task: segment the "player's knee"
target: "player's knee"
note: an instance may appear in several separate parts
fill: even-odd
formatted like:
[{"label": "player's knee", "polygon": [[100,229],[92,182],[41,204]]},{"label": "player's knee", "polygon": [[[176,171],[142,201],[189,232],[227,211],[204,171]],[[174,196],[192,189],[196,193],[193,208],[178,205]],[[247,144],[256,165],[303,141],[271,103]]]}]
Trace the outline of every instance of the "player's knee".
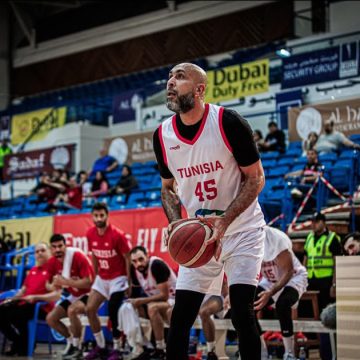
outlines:
[{"label": "player's knee", "polygon": [[210,309],[205,308],[201,308],[199,311],[199,315],[202,320],[204,319],[208,319],[212,315],[212,311],[211,313]]},{"label": "player's knee", "polygon": [[276,308],[277,312],[285,310],[289,310],[287,309],[291,308],[292,304],[291,300],[285,297],[279,297],[279,298],[276,302]]},{"label": "player's knee", "polygon": [[150,319],[151,319],[158,315],[159,313],[159,309],[157,305],[155,304],[151,306],[148,309],[148,315]]},{"label": "player's knee", "polygon": [[53,313],[51,312],[47,314],[46,319],[47,324],[51,327],[54,327],[52,326],[56,323],[56,319]]},{"label": "player's knee", "polygon": [[69,318],[76,316],[80,313],[80,309],[78,307],[74,306],[70,306],[68,309],[67,314]]}]

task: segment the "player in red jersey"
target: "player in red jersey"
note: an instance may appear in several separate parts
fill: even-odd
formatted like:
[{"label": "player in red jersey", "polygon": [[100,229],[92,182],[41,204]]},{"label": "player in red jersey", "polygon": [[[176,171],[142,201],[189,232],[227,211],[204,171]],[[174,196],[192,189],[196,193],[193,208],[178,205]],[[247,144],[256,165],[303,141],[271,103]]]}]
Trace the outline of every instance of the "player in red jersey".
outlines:
[{"label": "player in red jersey", "polygon": [[[124,299],[125,292],[129,287],[129,269],[130,265],[129,256],[131,245],[123,232],[109,223],[108,216],[108,209],[105,203],[95,203],[92,209],[93,222],[96,225],[88,230],[87,235],[89,249],[92,253],[93,264],[97,275],[90,294],[86,309],[90,325],[96,340],[97,346],[84,358],[88,360],[99,359],[107,359],[114,360],[121,359],[121,355],[119,351],[120,345],[120,332],[118,329],[118,311]],[[98,315],[98,309],[105,300],[109,300],[109,316],[111,321],[114,347],[112,352],[109,354],[105,345],[105,341]]]},{"label": "player in red jersey", "polygon": [[[68,344],[62,354],[62,359],[75,359],[81,357],[80,344],[81,331],[82,327],[78,315],[85,314],[85,307],[95,274],[90,259],[79,249],[66,247],[66,241],[63,235],[59,234],[54,234],[50,239],[50,247],[53,256],[48,260],[48,270],[52,283],[55,288],[65,288],[70,295],[54,308],[52,312],[48,314],[46,320],[49,325],[66,338]],[[70,320],[70,331],[60,320],[68,316]]]}]

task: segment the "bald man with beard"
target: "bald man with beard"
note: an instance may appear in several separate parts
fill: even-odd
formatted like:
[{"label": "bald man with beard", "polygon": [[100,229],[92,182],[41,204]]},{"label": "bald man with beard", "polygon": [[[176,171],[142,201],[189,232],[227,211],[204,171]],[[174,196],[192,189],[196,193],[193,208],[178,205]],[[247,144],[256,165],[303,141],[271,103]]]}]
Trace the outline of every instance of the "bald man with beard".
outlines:
[{"label": "bald man with beard", "polygon": [[[206,294],[220,295],[222,278],[225,270],[229,285],[230,301],[233,309],[232,322],[239,335],[241,360],[260,360],[261,353],[260,338],[256,327],[253,303],[258,282],[263,254],[265,222],[257,198],[264,185],[264,174],[259,155],[249,124],[237,112],[204,102],[207,80],[206,72],[197,65],[189,63],[181,63],[171,69],[167,85],[167,107],[176,114],[163,122],[155,132],[153,138],[154,148],[162,180],[162,203],[169,222],[166,240],[175,221],[181,219],[181,203],[185,207],[188,217],[198,216],[212,226],[213,233],[208,243],[216,243],[216,253],[209,263],[198,268],[188,268],[180,266],[177,283],[174,309],[172,314],[166,353],[167,359],[176,360],[188,359],[187,352],[190,330]],[[173,192],[176,181],[178,193]]]}]

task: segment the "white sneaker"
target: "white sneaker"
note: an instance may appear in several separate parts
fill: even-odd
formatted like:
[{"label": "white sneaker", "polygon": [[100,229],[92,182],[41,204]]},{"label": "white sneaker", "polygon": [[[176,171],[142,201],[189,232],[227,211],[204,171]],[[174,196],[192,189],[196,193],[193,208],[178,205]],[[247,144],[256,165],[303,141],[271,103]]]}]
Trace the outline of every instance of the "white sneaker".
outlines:
[{"label": "white sneaker", "polygon": [[297,359],[290,351],[289,353],[285,353],[283,357],[283,360],[297,360]]}]

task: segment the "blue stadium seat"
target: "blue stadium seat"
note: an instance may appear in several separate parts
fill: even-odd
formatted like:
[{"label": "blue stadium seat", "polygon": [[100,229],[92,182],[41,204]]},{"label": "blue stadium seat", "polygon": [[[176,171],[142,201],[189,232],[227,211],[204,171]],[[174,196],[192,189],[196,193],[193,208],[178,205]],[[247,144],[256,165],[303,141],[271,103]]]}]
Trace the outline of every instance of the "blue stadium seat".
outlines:
[{"label": "blue stadium seat", "polygon": [[259,154],[261,155],[261,159],[263,160],[276,159],[279,157],[279,152],[275,151],[270,151],[272,152],[267,152]]},{"label": "blue stadium seat", "polygon": [[264,168],[271,168],[275,166],[276,166],[276,161],[275,159],[271,159],[265,160],[262,159],[262,164]]},{"label": "blue stadium seat", "polygon": [[327,161],[333,161],[333,162],[337,160],[337,156],[338,157],[336,153],[325,153],[327,154],[322,154],[318,156],[318,158],[320,162]]},{"label": "blue stadium seat", "polygon": [[290,142],[288,146],[288,151],[290,150],[297,149],[295,150],[300,149],[301,151],[302,147],[302,142],[300,141],[292,141],[294,142]]},{"label": "blue stadium seat", "polygon": [[269,170],[268,175],[268,177],[282,177],[287,173],[289,172],[289,167],[287,166],[280,166]]},{"label": "blue stadium seat", "polygon": [[280,166],[287,166],[291,167],[295,163],[295,159],[292,157],[287,157],[279,159],[277,165]]}]

